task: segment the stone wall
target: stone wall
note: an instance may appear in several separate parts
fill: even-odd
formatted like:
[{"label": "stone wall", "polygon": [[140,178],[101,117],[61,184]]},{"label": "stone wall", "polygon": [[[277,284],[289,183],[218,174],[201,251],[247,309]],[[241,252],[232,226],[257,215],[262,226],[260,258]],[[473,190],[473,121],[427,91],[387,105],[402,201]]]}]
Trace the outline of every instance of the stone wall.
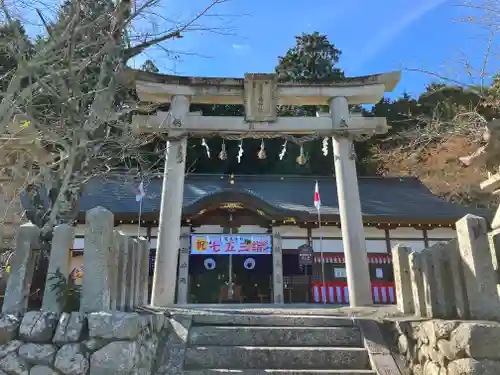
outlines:
[{"label": "stone wall", "polygon": [[[114,214],[102,207],[95,207],[87,212],[84,255],[84,273],[80,297],[80,312],[87,313],[102,311],[129,311],[148,304],[149,272],[149,242],[142,237],[132,238],[121,232],[114,229]],[[13,255],[2,308],[2,313],[20,315],[25,313],[39,245],[40,229],[32,224],[20,225],[16,241],[15,251]],[[60,313],[67,310],[65,295],[69,285],[70,252],[74,242],[74,227],[64,224],[54,228],[47,278],[43,297],[42,310]]]},{"label": "stone wall", "polygon": [[153,372],[160,337],[170,332],[168,322],[163,314],[146,314],[118,312],[96,312],[84,315],[77,312],[57,314],[58,313],[30,311],[22,317],[4,314],[0,315],[0,375],[119,375],[130,374],[147,375]]},{"label": "stone wall", "polygon": [[151,374],[160,335],[170,331],[164,325],[165,318],[163,314],[140,314],[133,311],[138,307],[148,305],[149,243],[143,238],[132,238],[119,231],[114,230],[114,215],[100,206],[87,211],[84,256],[84,268],[88,271],[84,273],[80,302],[80,311],[65,312],[64,291],[68,285],[68,274],[70,263],[70,252],[74,242],[74,228],[68,225],[61,225],[55,228],[50,256],[47,279],[43,298],[42,311],[26,311],[29,293],[39,246],[40,229],[32,224],[20,225],[0,317],[0,375],[96,375],[131,374],[144,375]]},{"label": "stone wall", "polygon": [[408,248],[401,246],[394,247],[392,252],[398,309],[405,314],[431,318],[460,319],[472,319],[500,321],[499,269],[500,237],[500,231],[488,232],[488,224],[484,218],[472,215],[467,215],[456,222],[457,239],[444,244],[438,244],[419,252],[413,252]]},{"label": "stone wall", "polygon": [[491,322],[441,320],[407,320],[394,323],[394,338],[397,343],[398,350],[402,355],[407,366],[413,375],[500,375],[500,323]]}]

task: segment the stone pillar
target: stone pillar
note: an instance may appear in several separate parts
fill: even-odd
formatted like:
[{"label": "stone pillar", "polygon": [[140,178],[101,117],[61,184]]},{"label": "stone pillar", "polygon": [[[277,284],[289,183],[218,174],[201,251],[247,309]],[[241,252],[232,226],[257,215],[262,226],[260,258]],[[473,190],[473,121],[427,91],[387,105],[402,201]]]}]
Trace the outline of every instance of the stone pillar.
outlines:
[{"label": "stone pillar", "polygon": [[[352,140],[347,136],[336,135],[332,138],[335,166],[335,171],[344,251],[345,257],[350,307],[373,305],[373,301],[364,231],[354,153]],[[334,129],[340,129],[344,128],[348,131],[349,112],[347,99],[343,97],[336,97],[331,100],[330,107],[332,121]]]},{"label": "stone pillar", "polygon": [[[493,227],[491,232],[488,234],[491,255],[494,269],[496,273],[499,281],[500,279],[500,228]],[[497,285],[497,290],[500,296],[500,281]],[[497,213],[498,213],[500,219],[500,207]]]},{"label": "stone pillar", "polygon": [[84,270],[80,310],[84,313],[103,311],[109,311],[111,308],[111,300],[112,276],[111,267],[115,265],[116,259],[112,259],[112,250],[114,239],[114,215],[105,208],[98,206],[86,212],[86,221],[84,251]]},{"label": "stone pillar", "polygon": [[414,307],[415,316],[426,317],[426,309],[424,289],[421,266],[421,258],[419,253],[412,252],[409,256],[409,264],[410,276],[412,291]]},{"label": "stone pillar", "polygon": [[132,290],[131,295],[131,307],[136,308],[139,304],[139,288],[140,266],[140,252],[138,239],[132,238],[132,245],[131,249],[132,253],[132,263],[131,286]]},{"label": "stone pillar", "polygon": [[272,236],[273,244],[272,252],[273,262],[273,304],[284,304],[283,274],[282,257],[282,241],[281,236],[277,228],[273,228],[273,238]]},{"label": "stone pillar", "polygon": [[[152,296],[152,305],[165,307],[174,304],[177,275],[178,250],[180,246],[181,222],[182,214],[187,138],[168,142],[165,157],[165,166],[163,180],[161,205],[160,212],[158,240],[153,281]],[[183,96],[173,96],[170,112],[174,123],[183,123],[189,111],[189,99]]]},{"label": "stone pillar", "polygon": [[2,312],[6,314],[21,314],[25,312],[33,274],[33,266],[34,258],[33,249],[38,249],[38,241],[40,233],[40,229],[33,224],[30,223],[21,225],[17,235],[15,251],[12,257],[10,272],[6,287],[2,309]]},{"label": "stone pillar", "polygon": [[189,288],[189,266],[190,244],[190,239],[191,227],[182,227],[181,230],[182,232],[180,242],[180,250],[178,267],[177,282],[177,304],[188,304]]},{"label": "stone pillar", "polygon": [[138,292],[138,304],[141,306],[147,306],[149,302],[148,298],[149,286],[149,241],[142,237],[138,238],[139,259],[139,263]]},{"label": "stone pillar", "polygon": [[75,231],[73,227],[67,224],[63,224],[55,227],[54,229],[48,268],[43,298],[42,310],[50,312],[62,313],[64,306],[64,302],[61,298],[60,292],[56,286],[64,280],[66,286],[68,281],[71,250],[74,245],[74,237]]},{"label": "stone pillar", "polygon": [[113,230],[112,235],[112,245],[110,249],[110,260],[109,269],[110,301],[110,306],[111,310],[115,310],[118,302],[118,273],[119,271],[117,262],[118,258],[119,234],[117,230]]},{"label": "stone pillar", "polygon": [[392,248],[392,260],[394,271],[395,291],[396,289],[397,304],[399,311],[405,314],[411,314],[415,312],[414,307],[410,276],[409,261],[409,256],[411,252],[410,248],[399,245],[399,244]]},{"label": "stone pillar", "polygon": [[500,300],[497,288],[498,279],[494,268],[492,256],[490,250],[487,229],[487,224],[485,219],[474,215],[469,214],[457,221],[456,226],[459,246],[459,250],[462,262],[469,306],[469,311],[472,319],[497,320],[500,318]]},{"label": "stone pillar", "polygon": [[439,312],[440,310],[440,301],[438,301],[437,284],[435,272],[434,273],[435,266],[433,257],[431,253],[432,249],[425,249],[419,253],[421,269],[423,287],[426,313],[425,317],[434,318],[440,316]]},{"label": "stone pillar", "polygon": [[459,277],[451,273],[451,267],[450,260],[456,249],[448,243],[439,243],[426,250],[432,261],[432,269],[434,274],[436,301],[436,309],[434,317],[445,318],[456,318],[455,296],[454,294],[453,277]]},{"label": "stone pillar", "polygon": [[136,246],[136,240],[127,236],[128,250],[127,272],[128,278],[126,282],[126,308],[129,310],[133,310],[135,307],[135,285],[136,263],[136,258],[134,250]]},{"label": "stone pillar", "polygon": [[127,306],[127,289],[130,281],[131,272],[130,274],[129,253],[129,237],[121,231],[117,231],[117,250],[118,254],[117,259],[118,267],[117,290],[116,309],[121,311],[125,311]]},{"label": "stone pillar", "polygon": [[466,319],[470,317],[466,286],[465,282],[464,269],[458,247],[458,240],[454,239],[447,244],[450,269],[450,273],[452,276],[450,281],[452,284],[455,308],[457,317],[460,319]]}]

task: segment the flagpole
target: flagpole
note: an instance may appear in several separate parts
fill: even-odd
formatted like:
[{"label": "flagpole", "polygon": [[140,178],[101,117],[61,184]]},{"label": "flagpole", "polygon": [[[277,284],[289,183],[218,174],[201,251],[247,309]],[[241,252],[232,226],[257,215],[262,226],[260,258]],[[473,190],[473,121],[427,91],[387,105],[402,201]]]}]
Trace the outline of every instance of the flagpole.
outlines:
[{"label": "flagpole", "polygon": [[142,209],[142,203],[143,199],[141,197],[141,200],[139,202],[139,212],[138,221],[137,238],[141,237],[140,236],[141,221]]},{"label": "flagpole", "polygon": [[323,304],[326,304],[327,298],[326,293],[327,295],[327,290],[325,280],[325,271],[324,266],[325,260],[323,254],[323,237],[321,220],[320,207],[318,207],[318,228],[320,232],[320,248],[321,266],[322,288],[322,299]]},{"label": "flagpole", "polygon": [[319,191],[319,185],[317,180],[315,186],[314,200],[314,204],[317,210],[318,218],[318,227],[320,234],[320,247],[321,267],[322,291],[321,296],[322,294],[322,300],[323,304],[326,304],[327,298],[326,294],[327,294],[324,265],[325,261],[323,251],[323,237],[321,219],[321,212],[320,214],[321,206],[321,201]]},{"label": "flagpole", "polygon": [[142,202],[145,195],[144,191],[143,182],[143,181],[140,182],[138,190],[136,194],[136,201],[140,202],[139,203],[139,212],[138,219],[137,238],[141,237],[140,236],[141,223],[142,209]]}]

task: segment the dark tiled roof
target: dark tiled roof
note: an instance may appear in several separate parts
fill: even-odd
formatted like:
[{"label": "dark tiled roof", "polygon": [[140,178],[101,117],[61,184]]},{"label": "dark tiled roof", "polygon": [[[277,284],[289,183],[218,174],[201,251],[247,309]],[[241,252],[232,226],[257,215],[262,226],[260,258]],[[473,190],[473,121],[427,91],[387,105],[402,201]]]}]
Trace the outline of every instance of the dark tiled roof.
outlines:
[{"label": "dark tiled roof", "polygon": [[[186,176],[183,203],[185,211],[209,196],[225,192],[233,192],[250,195],[284,213],[308,214],[312,215],[317,214],[313,205],[314,183],[318,180],[322,204],[322,215],[339,215],[336,183],[334,177],[280,176],[264,176],[250,175],[234,177],[234,184],[230,184],[228,176],[192,174]],[[436,197],[417,179],[409,177],[395,178],[371,177],[359,177],[359,185],[363,216],[409,220],[433,220],[454,221],[471,211]],[[86,188],[81,201],[81,212],[100,205],[117,214],[137,213],[140,208],[134,197],[140,181],[123,181],[117,180],[91,181]],[[152,178],[144,183],[146,193],[142,206],[143,213],[159,213],[162,182],[162,178]]]}]

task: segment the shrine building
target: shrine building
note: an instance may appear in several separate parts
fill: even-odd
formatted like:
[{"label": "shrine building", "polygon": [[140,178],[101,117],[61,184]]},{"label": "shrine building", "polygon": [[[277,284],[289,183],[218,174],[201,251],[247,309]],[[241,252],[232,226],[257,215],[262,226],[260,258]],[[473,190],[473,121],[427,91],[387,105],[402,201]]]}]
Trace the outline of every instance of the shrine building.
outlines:
[{"label": "shrine building", "polygon": [[[188,174],[185,179],[181,237],[177,268],[177,302],[192,304],[241,303],[273,303],[273,289],[282,282],[283,303],[319,303],[348,304],[347,283],[335,177],[256,175],[228,176],[224,175]],[[454,223],[469,211],[434,196],[418,179],[410,177],[358,177],[369,270],[374,303],[388,304],[396,302],[390,248],[400,243],[417,251],[429,246],[455,238]],[[132,236],[144,236],[151,244],[150,275],[153,275],[157,242],[162,183],[161,175],[144,182],[145,195],[140,203],[135,200],[139,182],[121,178],[91,181],[82,196],[72,260],[72,276],[78,282],[82,275],[85,211],[96,206],[102,206],[114,213],[117,228]],[[321,194],[321,228],[318,222],[318,214],[313,201],[316,180]],[[273,273],[277,263],[281,263],[283,274],[277,278]],[[273,250],[274,241],[281,241],[280,254]]]}]

